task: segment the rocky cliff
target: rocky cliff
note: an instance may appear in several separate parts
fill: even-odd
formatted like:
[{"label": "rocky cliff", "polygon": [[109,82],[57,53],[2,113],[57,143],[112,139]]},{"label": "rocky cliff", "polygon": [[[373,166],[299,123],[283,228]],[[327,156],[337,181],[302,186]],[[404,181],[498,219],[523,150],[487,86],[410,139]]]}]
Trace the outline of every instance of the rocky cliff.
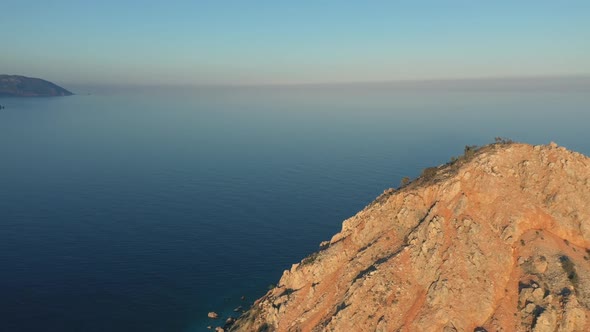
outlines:
[{"label": "rocky cliff", "polygon": [[0,75],[0,96],[19,97],[39,97],[62,96],[68,96],[73,94],[71,92],[53,83],[37,78],[33,78],[16,75]]},{"label": "rocky cliff", "polygon": [[236,331],[590,331],[590,169],[590,158],[553,144],[546,146],[533,146],[522,144],[495,144],[473,151],[455,162],[426,170],[421,178],[398,190],[388,190],[363,210],[343,223],[342,230],[322,246],[321,250],[285,271],[277,286],[260,299],[231,328]]}]

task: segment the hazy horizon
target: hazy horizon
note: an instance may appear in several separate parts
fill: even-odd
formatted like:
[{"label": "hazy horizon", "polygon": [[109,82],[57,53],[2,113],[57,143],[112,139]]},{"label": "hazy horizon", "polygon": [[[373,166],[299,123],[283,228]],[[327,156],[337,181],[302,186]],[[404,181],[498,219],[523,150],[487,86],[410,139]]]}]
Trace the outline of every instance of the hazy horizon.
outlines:
[{"label": "hazy horizon", "polygon": [[109,92],[152,91],[156,90],[165,92],[170,90],[178,92],[184,91],[188,92],[200,89],[254,89],[258,88],[265,89],[335,89],[344,90],[349,89],[361,91],[381,90],[385,89],[401,91],[406,90],[434,91],[438,90],[445,91],[475,91],[479,90],[494,91],[567,91],[571,92],[582,91],[590,91],[590,75],[573,75],[567,76],[510,77],[498,78],[472,78],[450,79],[379,81],[353,82],[339,82],[268,84],[159,84],[155,82],[146,82],[142,84],[120,84],[62,83],[64,87],[77,94]]},{"label": "hazy horizon", "polygon": [[443,3],[432,1],[401,3],[375,1],[352,4],[347,3],[302,1],[295,4],[263,1],[220,3],[212,1],[175,1],[119,2],[112,0],[97,2],[59,0],[48,4],[39,0],[25,3],[11,2],[3,5],[4,18],[0,22],[0,38],[5,46],[0,61],[0,72],[39,77],[63,84],[142,85],[237,85],[334,84],[364,82],[445,80],[516,77],[590,76],[590,2],[572,0],[566,4],[546,1],[522,2],[497,1],[492,3],[453,1]]}]

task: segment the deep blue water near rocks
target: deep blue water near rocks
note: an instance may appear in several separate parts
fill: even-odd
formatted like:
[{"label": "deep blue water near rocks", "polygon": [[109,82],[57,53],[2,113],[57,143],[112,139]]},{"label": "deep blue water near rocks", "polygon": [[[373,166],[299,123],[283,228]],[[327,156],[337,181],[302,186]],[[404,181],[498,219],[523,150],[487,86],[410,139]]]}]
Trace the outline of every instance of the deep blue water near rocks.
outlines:
[{"label": "deep blue water near rocks", "polygon": [[491,89],[399,88],[384,86],[249,88],[198,88],[183,91],[131,90],[59,98],[1,99],[0,119],[0,331],[203,331],[207,325],[221,325],[206,318],[207,311],[216,311],[226,318],[239,305],[246,307],[280,277],[283,270],[318,248],[318,244],[340,230],[341,221],[363,208],[386,188],[397,186],[403,176],[417,177],[423,168],[447,162],[451,156],[461,154],[465,144],[486,144],[498,135],[536,144],[554,142],[590,155],[590,88]]}]

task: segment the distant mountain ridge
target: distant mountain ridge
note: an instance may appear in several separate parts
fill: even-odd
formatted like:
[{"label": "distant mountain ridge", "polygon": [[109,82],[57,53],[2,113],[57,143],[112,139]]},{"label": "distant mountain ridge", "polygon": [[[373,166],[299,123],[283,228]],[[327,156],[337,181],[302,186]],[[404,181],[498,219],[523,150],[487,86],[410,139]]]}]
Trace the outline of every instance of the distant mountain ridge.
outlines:
[{"label": "distant mountain ridge", "polygon": [[73,95],[73,93],[51,82],[38,78],[34,78],[17,75],[0,75],[0,97],[41,97],[64,96],[68,96]]}]

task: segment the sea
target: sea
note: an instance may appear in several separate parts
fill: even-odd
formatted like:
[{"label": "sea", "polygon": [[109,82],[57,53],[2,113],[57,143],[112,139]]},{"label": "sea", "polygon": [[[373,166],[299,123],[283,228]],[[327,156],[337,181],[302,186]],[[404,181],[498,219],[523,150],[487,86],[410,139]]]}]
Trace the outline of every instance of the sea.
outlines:
[{"label": "sea", "polygon": [[[500,137],[533,144],[555,143],[590,156],[590,78],[492,79],[487,80],[270,86],[236,86],[152,87],[92,86],[70,87],[77,95],[52,98],[1,98],[0,123],[0,331],[165,332],[207,331],[207,326],[221,326],[227,317],[236,317],[278,281],[284,271],[317,249],[321,241],[328,240],[341,229],[341,222],[357,213],[386,189],[398,187],[403,177],[416,178],[424,168],[442,164],[463,153],[465,145],[484,145]],[[221,319],[208,319],[209,311],[216,311]]]}]

